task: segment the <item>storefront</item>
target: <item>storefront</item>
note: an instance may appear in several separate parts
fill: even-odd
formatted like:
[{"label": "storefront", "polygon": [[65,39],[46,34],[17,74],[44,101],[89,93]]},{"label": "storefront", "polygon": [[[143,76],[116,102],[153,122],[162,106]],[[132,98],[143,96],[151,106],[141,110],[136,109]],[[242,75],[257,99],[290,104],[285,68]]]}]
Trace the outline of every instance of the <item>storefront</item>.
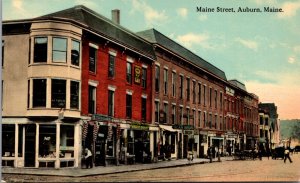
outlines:
[{"label": "storefront", "polygon": [[179,139],[178,134],[178,130],[173,128],[171,127],[173,126],[165,125],[159,125],[160,133],[160,141],[159,148],[160,146],[159,153],[162,159],[164,154],[166,159],[177,159],[178,155],[178,149],[179,151],[178,145]]},{"label": "storefront", "polygon": [[57,120],[49,122],[31,122],[26,119],[22,119],[14,123],[5,123],[5,118],[2,127],[2,137],[3,141],[2,148],[2,166],[21,167],[50,167],[54,168],[71,167],[78,167],[79,165],[80,150],[75,144],[80,144],[79,136],[80,126],[79,122],[70,122]]}]

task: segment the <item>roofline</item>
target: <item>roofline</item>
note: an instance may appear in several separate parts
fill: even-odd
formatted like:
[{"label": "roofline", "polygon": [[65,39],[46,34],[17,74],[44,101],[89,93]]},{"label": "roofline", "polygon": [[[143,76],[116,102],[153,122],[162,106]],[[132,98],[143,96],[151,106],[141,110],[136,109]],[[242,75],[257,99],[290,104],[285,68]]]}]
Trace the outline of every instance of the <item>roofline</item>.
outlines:
[{"label": "roofline", "polygon": [[206,73],[213,76],[214,77],[226,83],[227,83],[227,80],[225,80],[214,74],[201,67],[197,65],[196,65],[185,58],[170,50],[157,43],[151,43],[155,46],[159,47],[164,50],[174,55],[175,55],[181,59],[187,62],[187,63],[192,65],[202,70]]},{"label": "roofline", "polygon": [[[128,48],[130,50],[138,54],[139,55],[143,56],[146,58],[147,58],[152,61],[154,61],[157,59],[148,56],[127,45],[126,44],[122,44],[111,38],[107,36],[102,35],[102,33],[99,33],[99,32],[92,29],[87,25],[75,20],[70,18],[54,17],[39,17],[37,18],[20,20],[4,21],[3,20],[3,24],[7,24],[22,23],[37,23],[43,21],[62,21],[66,21],[77,24],[84,30],[85,30],[105,39],[108,39],[109,41],[122,47]],[[145,43],[150,44],[151,48],[153,48],[151,44],[148,41]],[[135,37],[138,37],[139,39],[143,39],[137,36]],[[146,41],[142,40],[140,40],[144,42]]]}]

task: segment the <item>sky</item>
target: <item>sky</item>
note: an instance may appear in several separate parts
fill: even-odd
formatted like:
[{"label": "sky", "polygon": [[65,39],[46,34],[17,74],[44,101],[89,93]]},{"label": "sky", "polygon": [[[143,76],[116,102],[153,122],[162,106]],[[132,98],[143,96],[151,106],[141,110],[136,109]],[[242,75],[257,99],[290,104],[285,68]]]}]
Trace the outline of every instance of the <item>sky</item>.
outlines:
[{"label": "sky", "polygon": [[[178,0],[57,0],[2,0],[2,16],[3,20],[32,18],[72,7],[76,5],[83,5],[111,19],[111,9],[121,9],[121,25],[133,32],[154,28],[225,72],[228,80],[236,79],[245,84],[247,92],[257,94],[261,103],[275,103],[280,119],[300,119],[300,4],[300,0],[190,0],[186,1]],[[262,12],[238,12],[239,7],[244,8],[259,8]],[[282,8],[283,12],[264,12],[264,7]],[[215,12],[197,12],[197,7],[215,8]],[[233,8],[234,12],[216,12],[218,8]]]}]

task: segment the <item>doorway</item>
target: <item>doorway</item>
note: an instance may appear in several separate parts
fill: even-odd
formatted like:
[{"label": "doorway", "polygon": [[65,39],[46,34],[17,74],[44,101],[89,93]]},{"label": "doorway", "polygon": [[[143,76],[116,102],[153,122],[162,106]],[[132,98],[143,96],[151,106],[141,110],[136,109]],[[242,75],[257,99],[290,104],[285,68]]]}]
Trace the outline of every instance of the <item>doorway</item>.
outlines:
[{"label": "doorway", "polygon": [[35,153],[36,135],[36,125],[34,124],[28,124],[30,125],[25,125],[25,167],[35,167]]}]

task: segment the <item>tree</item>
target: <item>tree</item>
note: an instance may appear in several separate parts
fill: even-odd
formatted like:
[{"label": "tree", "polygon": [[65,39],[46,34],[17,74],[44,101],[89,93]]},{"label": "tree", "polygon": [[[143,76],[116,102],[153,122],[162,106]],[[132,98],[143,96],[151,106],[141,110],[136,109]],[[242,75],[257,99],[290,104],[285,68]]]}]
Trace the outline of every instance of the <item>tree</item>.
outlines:
[{"label": "tree", "polygon": [[291,138],[300,140],[300,121],[297,121],[293,126],[293,128],[291,130]]}]

